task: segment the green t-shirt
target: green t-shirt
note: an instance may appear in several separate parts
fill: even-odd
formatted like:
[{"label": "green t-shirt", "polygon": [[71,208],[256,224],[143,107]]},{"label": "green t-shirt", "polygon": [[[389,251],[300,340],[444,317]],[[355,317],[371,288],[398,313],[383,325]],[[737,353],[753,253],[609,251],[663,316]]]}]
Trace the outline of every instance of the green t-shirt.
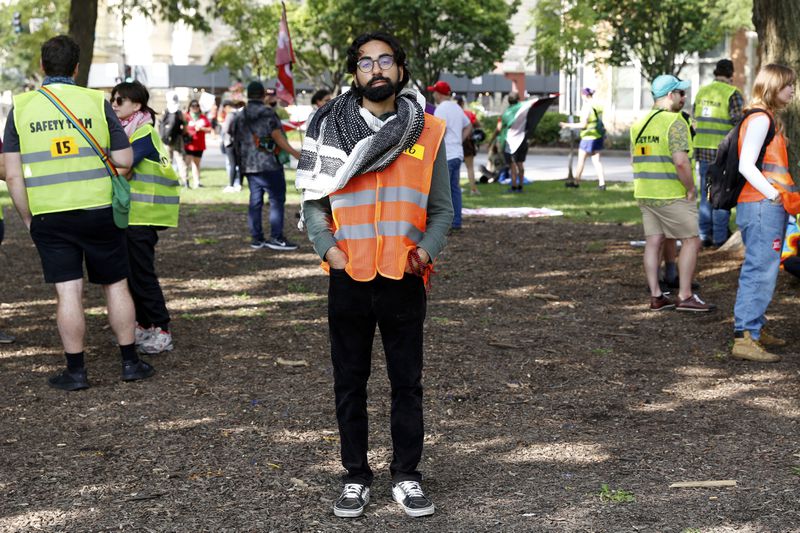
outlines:
[{"label": "green t-shirt", "polygon": [[508,107],[505,112],[501,116],[501,130],[498,139],[501,149],[505,146],[507,134],[512,123],[517,114],[518,109],[519,109],[523,103],[519,102]]}]

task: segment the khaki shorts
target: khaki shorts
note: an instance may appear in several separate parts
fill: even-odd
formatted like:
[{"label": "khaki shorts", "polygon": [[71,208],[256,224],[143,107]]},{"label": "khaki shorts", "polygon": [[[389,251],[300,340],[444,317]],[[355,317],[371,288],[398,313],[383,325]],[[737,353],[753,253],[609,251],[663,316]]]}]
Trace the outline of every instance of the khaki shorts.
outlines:
[{"label": "khaki shorts", "polygon": [[645,236],[662,235],[668,238],[680,239],[699,236],[698,219],[698,211],[696,202],[683,199],[678,199],[662,205],[651,205],[643,203],[639,205],[642,215]]}]

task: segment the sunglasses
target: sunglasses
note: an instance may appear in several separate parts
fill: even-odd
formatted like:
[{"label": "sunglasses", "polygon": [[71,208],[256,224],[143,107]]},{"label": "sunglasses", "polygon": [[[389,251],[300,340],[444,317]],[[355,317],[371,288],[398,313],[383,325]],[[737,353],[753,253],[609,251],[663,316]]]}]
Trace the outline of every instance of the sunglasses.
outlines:
[{"label": "sunglasses", "polygon": [[377,63],[381,70],[389,70],[394,64],[394,57],[391,55],[386,54],[379,56],[378,60],[374,60],[368,56],[364,56],[357,61],[357,66],[360,71],[364,73],[368,73],[371,72],[375,64]]},{"label": "sunglasses", "polygon": [[200,107],[199,104],[194,104],[190,105],[190,108],[198,108]]},{"label": "sunglasses", "polygon": [[116,103],[117,106],[122,106],[125,101],[130,99],[119,96],[116,97],[111,99],[112,103]]},{"label": "sunglasses", "polygon": [[678,93],[681,97],[685,97],[686,95],[686,94],[685,90],[676,90],[671,92]]}]

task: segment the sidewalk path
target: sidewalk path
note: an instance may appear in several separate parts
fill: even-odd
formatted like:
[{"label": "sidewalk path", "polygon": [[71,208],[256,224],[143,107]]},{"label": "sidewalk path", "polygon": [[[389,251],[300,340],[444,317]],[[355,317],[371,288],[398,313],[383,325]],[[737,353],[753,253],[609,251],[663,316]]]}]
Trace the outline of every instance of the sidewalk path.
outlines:
[{"label": "sidewalk path", "polygon": [[[525,163],[525,174],[537,181],[545,181],[565,179],[567,175],[567,167],[568,155],[564,154],[565,150],[556,150],[552,152],[542,149],[532,149],[529,153]],[[629,156],[618,150],[601,156],[607,181],[626,182],[632,181],[632,169]],[[209,147],[204,154],[202,162],[204,168],[225,168],[225,156],[219,151],[219,143],[209,142]],[[480,177],[479,167],[487,163],[487,152],[481,151],[475,158],[475,166],[476,176]],[[583,178],[592,181],[596,181],[596,174],[590,160],[587,162]],[[463,165],[461,171],[462,179],[466,179],[466,169]],[[577,149],[573,161],[573,173],[577,162]],[[292,169],[296,167],[296,160],[291,160]]]}]

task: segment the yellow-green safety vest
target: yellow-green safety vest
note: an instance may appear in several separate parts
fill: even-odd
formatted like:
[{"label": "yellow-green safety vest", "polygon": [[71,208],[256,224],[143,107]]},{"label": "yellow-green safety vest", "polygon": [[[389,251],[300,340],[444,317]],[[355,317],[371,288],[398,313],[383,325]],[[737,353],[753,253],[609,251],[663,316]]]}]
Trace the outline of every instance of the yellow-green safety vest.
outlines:
[{"label": "yellow-green safety vest", "polygon": [[590,114],[589,114],[586,127],[580,133],[580,139],[600,139],[602,136],[598,128],[598,119],[602,121],[603,109],[601,106],[592,105]]},{"label": "yellow-green safety vest", "polygon": [[178,226],[180,188],[178,176],[172,167],[170,157],[153,125],[147,124],[138,128],[130,138],[132,144],[139,139],[149,136],[160,157],[159,163],[148,159],[144,159],[134,166],[132,178],[130,182],[131,190],[131,204],[129,218],[129,225],[140,225],[174,227]]},{"label": "yellow-green safety vest", "polygon": [[717,149],[720,143],[733,126],[729,112],[729,101],[731,96],[739,90],[735,86],[716,80],[710,84],[703,87],[697,93],[694,106],[694,116],[696,123],[696,135],[693,142],[696,148]]},{"label": "yellow-green safety vest", "polygon": [[[671,126],[677,120],[684,120],[681,114],[653,109],[650,113],[635,123],[631,128],[630,132],[634,179],[634,197],[638,199],[676,199],[685,197],[687,190],[679,180],[669,147],[668,133]],[[689,145],[689,158],[691,159],[693,150],[691,137],[687,134]],[[647,122],[646,129],[640,137],[639,134]],[[648,121],[655,113],[659,113],[652,120]],[[635,142],[638,136],[640,141]]]},{"label": "yellow-green safety vest", "polygon": [[[22,167],[30,209],[33,215],[106,206],[111,205],[112,189],[110,177],[102,161],[81,134],[45,96],[35,90],[14,96],[14,123],[19,136]],[[93,135],[101,147],[108,151],[111,142],[104,110],[104,96],[102,92],[72,85],[55,83],[47,86],[61,100]]]}]

